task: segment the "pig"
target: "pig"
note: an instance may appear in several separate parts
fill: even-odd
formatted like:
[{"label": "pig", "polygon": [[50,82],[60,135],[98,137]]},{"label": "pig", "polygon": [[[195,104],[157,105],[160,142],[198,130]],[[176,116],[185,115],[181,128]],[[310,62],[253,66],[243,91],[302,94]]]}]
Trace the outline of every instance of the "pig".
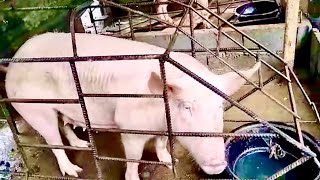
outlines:
[{"label": "pig", "polygon": [[[162,20],[166,21],[170,23],[175,23],[173,24],[178,25],[179,21],[175,22],[173,20],[169,15],[167,9],[168,4],[161,4],[157,7],[156,12],[157,10],[157,17]],[[210,28],[211,26],[207,21],[202,18],[197,14],[194,11],[193,13],[194,27],[191,28],[195,28],[196,25],[202,22],[205,28]],[[200,0],[197,2],[205,7],[209,8],[209,4],[208,0]],[[205,10],[200,10],[200,12],[199,13],[205,18],[209,19],[210,14]],[[186,19],[184,23],[185,26],[190,26],[189,22],[190,23],[189,19]],[[168,2],[168,0],[156,0],[157,2],[164,3]],[[198,4],[196,8],[201,8]],[[181,6],[180,4],[179,6]]]},{"label": "pig", "polygon": [[[168,97],[171,112],[172,128],[174,132],[223,132],[223,103],[224,99],[172,65],[166,62],[165,65],[167,81]],[[89,61],[75,62],[81,86],[84,93],[110,93],[121,94],[125,93],[148,94],[162,94],[164,86],[160,73],[159,60],[153,59],[143,60],[105,61]],[[157,131],[167,131],[164,102],[163,98],[128,98],[84,97],[92,129],[93,128],[107,129],[112,128]],[[8,98],[24,98],[43,99],[78,98],[76,88],[68,62],[38,62],[34,63],[27,62],[23,63],[10,63],[7,69],[5,85]],[[45,140],[49,145],[63,145],[59,131],[65,136],[71,146],[80,147],[88,147],[88,141],[79,139],[73,131],[71,125],[85,128],[85,122],[81,108],[79,104],[11,103],[17,111]],[[76,33],[75,36],[77,47],[78,56],[97,56],[151,54],[163,54],[165,49],[147,43],[96,34]],[[205,173],[210,174],[220,174],[226,167],[226,162],[224,141],[222,137],[188,137],[178,136],[177,140],[186,148]],[[33,37],[26,41],[17,51],[13,58],[66,57],[72,57],[73,53],[70,33],[56,33],[48,32]],[[234,72],[230,72],[220,75],[215,74],[199,61],[188,54],[176,52],[172,52],[168,55],[173,59],[225,93],[231,95],[236,92],[246,81]],[[123,134],[121,138],[126,158],[139,160],[142,156],[144,145],[150,138],[155,138],[156,154],[160,162],[172,162],[171,157],[166,147],[168,138],[164,136]],[[77,177],[83,169],[69,161],[64,149],[52,149],[62,174]],[[125,176],[126,180],[139,180],[138,163],[127,162]],[[260,66],[260,61],[250,69],[239,71],[249,78],[255,73]],[[64,126],[58,126],[58,113],[63,115]]]}]

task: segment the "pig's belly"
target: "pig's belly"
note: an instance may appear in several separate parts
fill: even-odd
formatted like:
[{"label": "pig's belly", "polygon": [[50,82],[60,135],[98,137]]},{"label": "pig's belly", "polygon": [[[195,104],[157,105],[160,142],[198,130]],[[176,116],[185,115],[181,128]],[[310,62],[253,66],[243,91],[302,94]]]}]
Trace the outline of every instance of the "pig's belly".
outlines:
[{"label": "pig's belly", "polygon": [[[118,128],[118,127],[114,121],[114,112],[111,107],[104,106],[97,104],[96,105],[90,106],[87,105],[87,110],[90,123],[90,124],[92,128],[105,129]],[[67,123],[77,127],[86,127],[85,121],[82,110],[80,105],[70,105],[66,104],[64,105],[58,106],[56,109],[68,118],[62,119]]]}]

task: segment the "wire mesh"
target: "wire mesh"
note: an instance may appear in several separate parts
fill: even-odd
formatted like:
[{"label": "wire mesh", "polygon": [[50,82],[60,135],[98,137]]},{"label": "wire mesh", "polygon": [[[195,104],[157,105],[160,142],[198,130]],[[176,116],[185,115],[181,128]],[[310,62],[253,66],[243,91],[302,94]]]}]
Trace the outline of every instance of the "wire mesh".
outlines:
[{"label": "wire mesh", "polygon": [[[268,178],[273,179],[281,176],[310,159],[312,159],[319,164],[316,158],[316,154],[304,146],[300,124],[304,122],[297,113],[297,109],[294,98],[290,76],[293,76],[294,80],[298,85],[309,104],[316,114],[319,123],[319,115],[314,103],[310,99],[293,71],[288,67],[286,62],[278,55],[240,30],[220,16],[235,3],[244,2],[246,1],[236,1],[220,3],[216,1],[216,7],[206,7],[197,2],[192,0],[183,2],[174,0],[170,0],[166,3],[160,2],[151,2],[119,4],[109,1],[104,1],[98,6],[87,6],[80,8],[76,6],[34,7],[14,7],[15,0],[10,7],[0,9],[0,11],[32,11],[62,9],[67,9],[72,10],[70,21],[70,29],[72,37],[73,57],[41,58],[4,58],[0,59],[2,63],[45,62],[69,62],[75,84],[77,89],[78,99],[15,99],[1,98],[0,102],[3,103],[2,109],[5,113],[7,120],[12,132],[19,151],[22,155],[26,169],[26,173],[20,173],[12,172],[12,176],[18,176],[33,177],[55,179],[81,179],[79,178],[72,178],[29,174],[26,162],[23,147],[47,148],[52,149],[63,149],[87,151],[91,151],[94,158],[98,179],[103,179],[100,161],[104,160],[126,162],[132,162],[161,165],[172,165],[175,178],[178,178],[176,172],[176,159],[174,153],[170,153],[172,161],[171,163],[165,163],[153,161],[137,160],[100,156],[98,154],[96,144],[92,134],[94,131],[151,135],[168,136],[170,148],[170,152],[174,152],[175,141],[174,136],[220,137],[282,137],[294,145],[307,155]],[[128,12],[130,35],[125,38],[135,39],[133,23],[132,18],[138,16],[142,16],[161,23],[166,27],[174,27],[176,29],[164,54],[105,56],[98,56],[78,57],[75,35],[75,19],[78,13],[89,8],[91,21],[94,25],[95,33],[98,33],[94,22],[100,20],[95,20],[92,15],[92,11],[90,7],[115,7]],[[233,105],[247,114],[254,120],[250,121],[257,121],[269,127],[277,133],[256,134],[254,133],[236,134],[232,133],[180,132],[173,132],[168,98],[165,63],[171,64],[226,100],[231,104],[224,110],[229,110]],[[3,106],[9,102],[30,103],[64,103],[79,104],[81,107],[90,143],[90,148],[81,148],[69,146],[60,146],[36,144],[26,144],[20,142],[12,119]],[[164,83],[164,90],[163,94],[89,94],[82,91],[75,62],[80,61],[104,61],[137,60],[158,60],[161,73],[161,77]],[[164,100],[167,124],[168,131],[147,131],[123,129],[96,129],[91,127],[86,106],[84,99],[86,97],[110,97],[133,98],[161,98]],[[201,51],[206,52],[212,55],[229,68],[247,81],[247,82],[255,88],[237,100],[233,99],[217,88],[169,57],[171,51],[179,32],[191,39],[191,54],[194,58],[197,52]],[[298,141],[279,130],[250,110],[241,104],[239,102],[258,90],[292,115],[297,132],[298,137]],[[239,49],[244,51],[256,59],[275,72],[277,74],[262,83],[262,76],[261,69],[259,69],[259,85],[253,82],[238,71],[223,59],[219,55],[219,51],[228,51],[233,49],[224,49],[219,47],[222,35],[226,37],[239,46]],[[179,13],[184,12],[178,25],[170,23],[153,16],[130,8],[136,6],[151,6],[170,3],[181,6],[185,10],[177,11]],[[193,26],[193,17],[195,15],[199,16],[213,27],[218,30],[217,37],[217,49],[211,49],[206,47],[195,38]],[[288,83],[288,87],[292,109],[290,109],[262,89],[267,84],[280,75]],[[255,44],[259,49],[249,49],[222,30],[222,24],[231,28],[241,35],[243,41],[245,39]],[[284,70],[279,71],[259,56],[254,50],[261,50],[268,53],[275,58],[284,64]],[[212,16],[218,18],[218,25],[214,24],[200,13],[196,10],[206,10]],[[182,26],[188,14],[190,14],[190,34],[185,31]],[[220,5],[228,5],[225,9],[221,11]],[[211,10],[217,8],[217,14]],[[195,49],[197,44],[202,49]],[[193,7],[194,3],[198,8]]]}]

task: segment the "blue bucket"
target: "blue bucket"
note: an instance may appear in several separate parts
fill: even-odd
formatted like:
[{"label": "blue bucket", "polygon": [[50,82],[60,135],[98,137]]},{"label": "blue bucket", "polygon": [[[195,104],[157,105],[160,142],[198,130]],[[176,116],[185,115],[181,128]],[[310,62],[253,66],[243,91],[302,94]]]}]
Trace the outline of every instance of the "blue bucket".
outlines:
[{"label": "blue bucket", "polygon": [[[226,155],[228,163],[227,170],[228,174],[232,177],[240,179],[256,179],[261,180],[271,176],[278,171],[302,157],[301,151],[282,137],[245,137],[247,138],[239,137],[231,137],[226,140]],[[320,170],[313,160],[309,160],[277,179],[299,180],[303,179],[310,180],[316,180],[320,179]],[[231,132],[235,133],[274,133],[274,131],[264,125],[257,123],[250,123],[245,125],[236,128]],[[314,152],[317,154],[317,158],[319,159],[320,153],[319,145],[313,136],[303,131],[303,137],[305,145],[309,147]],[[296,138],[297,136],[294,126],[290,126],[282,123],[272,123],[273,125],[281,130],[291,137]],[[274,151],[270,151],[270,149],[274,149]],[[272,154],[271,158],[268,156]]]}]

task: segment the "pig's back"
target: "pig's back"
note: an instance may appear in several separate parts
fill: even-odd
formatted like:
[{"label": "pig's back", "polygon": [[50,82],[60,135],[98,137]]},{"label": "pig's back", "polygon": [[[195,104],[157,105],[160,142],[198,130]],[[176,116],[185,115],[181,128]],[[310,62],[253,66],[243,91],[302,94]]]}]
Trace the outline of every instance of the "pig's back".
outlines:
[{"label": "pig's back", "polygon": [[[158,60],[144,60],[140,61],[111,61],[107,62],[103,61],[93,62],[76,62],[80,80],[83,89],[89,93],[147,93],[145,87],[151,72],[155,71],[159,72],[159,64]],[[39,94],[39,98],[47,98],[57,91],[61,91],[66,97],[77,97],[70,68],[68,62],[61,62],[57,63],[18,63],[10,64],[6,79],[6,87],[9,96],[17,95],[13,92],[20,88],[24,84],[33,88],[39,87],[47,89],[47,94]],[[81,33],[75,35],[78,52],[78,56],[97,56],[120,55],[155,54],[160,54],[164,53],[165,49],[145,43],[107,36]],[[17,58],[21,57],[26,58],[49,57],[72,57],[73,53],[70,33],[46,33],[34,37],[27,41],[17,52],[15,56]],[[203,70],[204,67],[196,60],[181,53],[171,53],[173,58],[193,71],[198,70]],[[182,75],[181,71],[174,69],[166,63],[166,67],[171,68],[167,70],[167,74],[173,78]]]}]

